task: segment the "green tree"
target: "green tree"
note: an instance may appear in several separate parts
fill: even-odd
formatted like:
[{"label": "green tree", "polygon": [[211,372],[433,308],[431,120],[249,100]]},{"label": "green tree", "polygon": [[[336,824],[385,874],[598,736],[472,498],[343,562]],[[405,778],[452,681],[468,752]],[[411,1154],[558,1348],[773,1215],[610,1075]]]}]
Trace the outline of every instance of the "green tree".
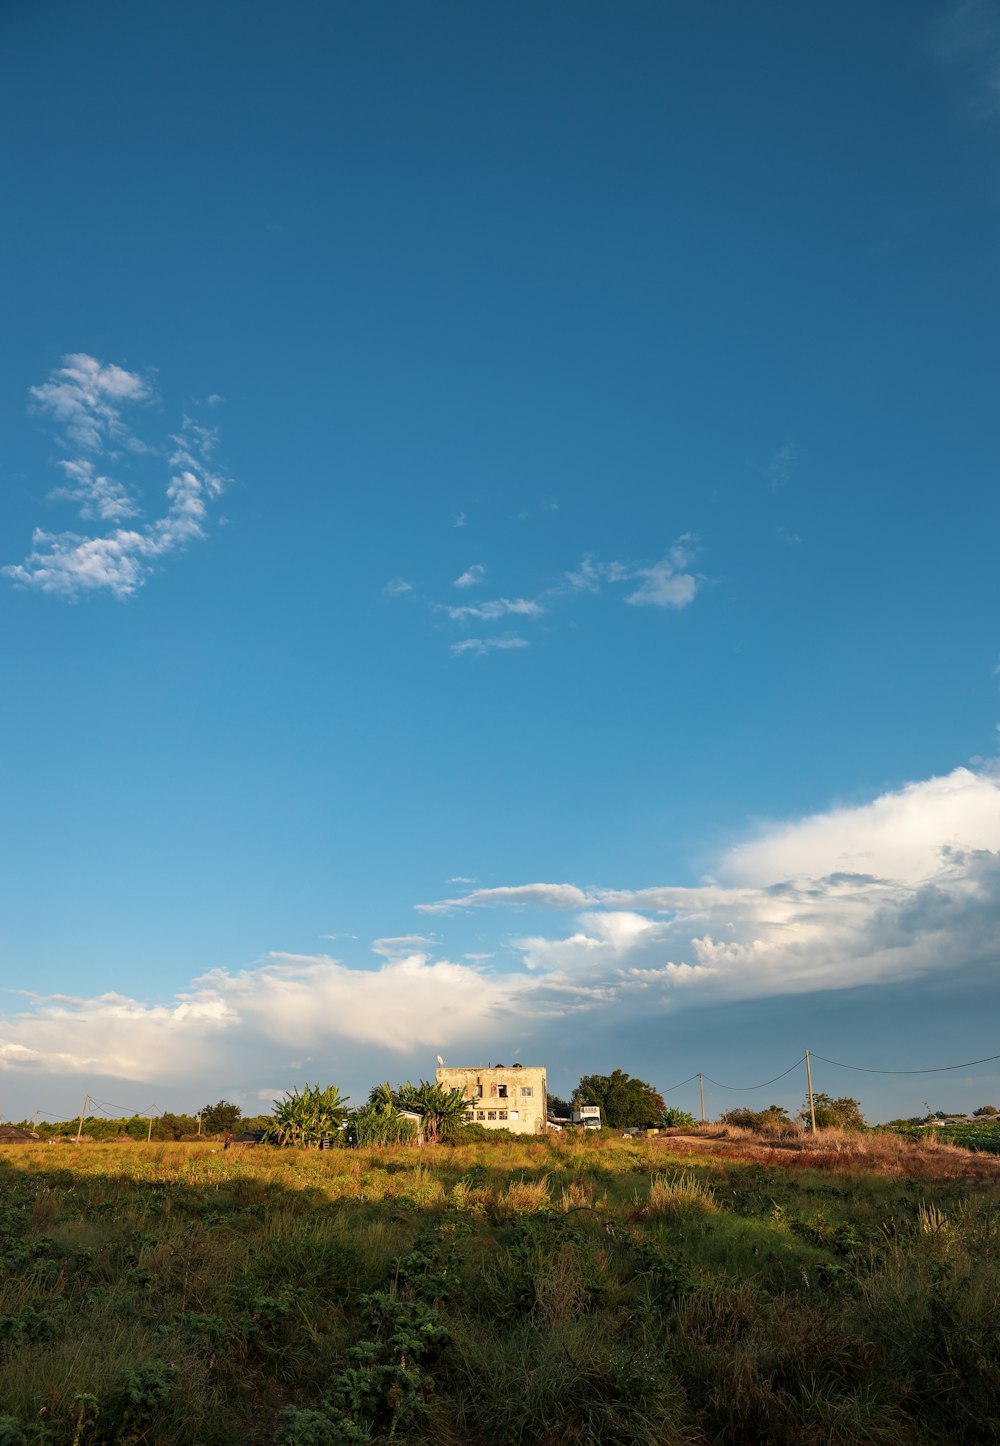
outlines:
[{"label": "green tree", "polygon": [[611,1075],[594,1075],[582,1077],[574,1095],[574,1103],[597,1105],[601,1108],[602,1124],[614,1128],[654,1126],[665,1110],[664,1098],[651,1085],[616,1068]]},{"label": "green tree", "polygon": [[[828,1093],[818,1092],[813,1097],[817,1129],[824,1128],[838,1128],[846,1130],[862,1130],[866,1128],[866,1123],[858,1100],[851,1097],[832,1098]],[[811,1123],[809,1098],[807,1097],[800,1112],[800,1118],[807,1124]]]},{"label": "green tree", "polygon": [[547,1104],[548,1112],[558,1118],[570,1118],[572,1111],[572,1106],[570,1102],[559,1097],[549,1093],[547,1097]]},{"label": "green tree", "polygon": [[200,1112],[202,1119],[202,1129],[205,1134],[221,1134],[234,1132],[239,1126],[242,1116],[241,1108],[223,1099],[215,1105],[205,1105]]},{"label": "green tree", "polygon": [[347,1097],[341,1097],[338,1086],[321,1087],[319,1083],[314,1086],[305,1085],[301,1092],[297,1088],[285,1093],[283,1100],[274,1100],[274,1118],[268,1134],[282,1146],[318,1146],[326,1136],[335,1134],[347,1112]]},{"label": "green tree", "polygon": [[995,1116],[1000,1112],[995,1105],[985,1105],[973,1110],[974,1117]]}]

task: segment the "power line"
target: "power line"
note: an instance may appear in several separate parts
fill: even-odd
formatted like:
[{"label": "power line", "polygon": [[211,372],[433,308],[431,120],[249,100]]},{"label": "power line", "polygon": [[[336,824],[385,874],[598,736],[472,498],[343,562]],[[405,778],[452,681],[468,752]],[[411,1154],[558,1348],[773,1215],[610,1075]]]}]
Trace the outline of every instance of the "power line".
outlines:
[{"label": "power line", "polygon": [[696,1073],[677,1084],[660,1091],[661,1094],[669,1093],[698,1078],[698,1074]]},{"label": "power line", "polygon": [[721,1089],[739,1092],[752,1091],[766,1087],[785,1077],[804,1063],[805,1055],[780,1074],[760,1084],[749,1086],[733,1086],[722,1084],[706,1074],[703,1079]]},{"label": "power line", "polygon": [[908,1075],[941,1072],[963,1069],[982,1063],[994,1061],[1000,1059],[1000,1054],[958,1064],[940,1067],[931,1067],[923,1069],[891,1070],[845,1064],[813,1053],[812,1058],[825,1062],[840,1068],[861,1072],[891,1075]]}]

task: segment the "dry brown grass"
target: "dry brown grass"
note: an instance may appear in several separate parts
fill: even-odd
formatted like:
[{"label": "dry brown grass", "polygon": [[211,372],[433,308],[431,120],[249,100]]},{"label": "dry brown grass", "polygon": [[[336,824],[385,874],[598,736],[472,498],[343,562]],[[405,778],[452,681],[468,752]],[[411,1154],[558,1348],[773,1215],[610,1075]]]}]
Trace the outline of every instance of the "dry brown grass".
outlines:
[{"label": "dry brown grass", "polygon": [[861,1167],[875,1174],[943,1182],[965,1180],[982,1183],[1000,1183],[1000,1158],[929,1138],[916,1140],[892,1133],[850,1132],[832,1128],[818,1131],[815,1137],[803,1131],[765,1135],[744,1128],[727,1126],[671,1137],[661,1142],[673,1151],[702,1156],[709,1152],[720,1159],[825,1171],[835,1171]]}]

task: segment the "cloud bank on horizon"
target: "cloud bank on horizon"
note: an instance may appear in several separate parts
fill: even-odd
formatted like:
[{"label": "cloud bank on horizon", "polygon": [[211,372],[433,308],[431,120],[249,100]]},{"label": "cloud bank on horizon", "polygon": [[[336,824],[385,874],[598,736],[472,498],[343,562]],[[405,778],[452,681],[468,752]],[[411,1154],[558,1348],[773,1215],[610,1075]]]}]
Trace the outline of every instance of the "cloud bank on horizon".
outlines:
[{"label": "cloud bank on horizon", "polygon": [[[123,601],[136,593],[163,558],[205,538],[209,504],[221,494],[225,480],[212,464],[218,433],[186,417],[164,447],[151,447],[132,431],[124,417],[126,409],[150,404],[155,398],[151,383],[138,374],[82,353],[67,354],[45,383],[29,389],[36,410],[56,425],[58,447],[67,454],[57,462],[67,484],[49,492],[49,501],[75,504],[82,521],[109,525],[103,533],[34,529],[31,551],[24,561],[0,569],[15,585],[75,600],[85,593],[106,592]],[[164,513],[151,521],[126,525],[144,512],[138,489],[115,476],[138,458],[149,456],[164,460],[169,470]]]},{"label": "cloud bank on horizon", "polygon": [[415,906],[420,914],[443,921],[460,910],[572,914],[572,927],[501,935],[510,963],[492,963],[489,954],[448,959],[435,941],[419,934],[373,941],[377,963],[358,966],[327,955],[275,954],[237,973],[211,970],[171,1001],[153,1004],[121,996],[32,998],[0,1023],[0,1069],[24,1074],[91,1075],[140,1082],[175,1082],[206,1074],[205,1059],[214,1060],[212,1078],[284,1077],[305,1051],[372,1078],[437,1052],[469,1050],[477,1058],[526,1033],[544,1045],[545,1029],[598,1010],[605,1028],[690,1004],[899,983],[940,971],[956,976],[992,967],[1000,951],[1000,771],[959,768],[948,775],[906,785],[866,803],[762,828],[721,855],[714,876],[695,886],[666,885],[633,889],[542,883],[486,888]]}]

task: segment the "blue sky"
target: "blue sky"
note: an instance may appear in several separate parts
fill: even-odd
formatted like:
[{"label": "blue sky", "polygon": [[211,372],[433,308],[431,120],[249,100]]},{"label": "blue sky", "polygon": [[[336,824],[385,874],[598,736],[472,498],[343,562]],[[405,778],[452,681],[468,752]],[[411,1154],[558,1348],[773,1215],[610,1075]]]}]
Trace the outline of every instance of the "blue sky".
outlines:
[{"label": "blue sky", "polygon": [[[251,1109],[309,1076],[363,1096],[372,1082],[490,1058],[546,1063],[561,1094],[584,1073],[619,1065],[664,1087],[699,1069],[733,1084],[767,1079],[810,1048],[833,1059],[902,1069],[994,1054],[1000,882],[997,335],[1000,307],[1000,6],[994,3],[544,6],[176,4],[11,4],[0,12],[3,346],[0,356],[0,741],[0,1111],[71,1110],[81,1094],[182,1109],[225,1094]],[[824,1066],[816,1087],[859,1094],[872,1117],[1000,1100],[996,1066],[925,1079],[852,1075]],[[764,1094],[798,1107],[798,1073]]]}]

